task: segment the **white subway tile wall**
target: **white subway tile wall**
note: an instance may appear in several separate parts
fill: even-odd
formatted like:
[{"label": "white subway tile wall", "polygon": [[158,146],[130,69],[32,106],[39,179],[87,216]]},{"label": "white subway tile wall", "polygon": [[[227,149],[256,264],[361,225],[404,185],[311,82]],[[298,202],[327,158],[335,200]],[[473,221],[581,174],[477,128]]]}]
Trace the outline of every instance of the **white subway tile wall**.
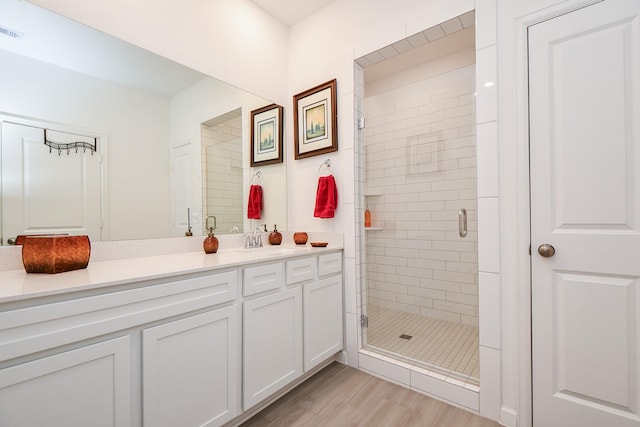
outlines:
[{"label": "white subway tile wall", "polygon": [[242,123],[241,116],[212,126],[202,125],[202,134],[203,188],[203,228],[205,218],[209,215],[214,215],[216,219],[218,232],[229,233],[234,225],[243,228],[243,201],[242,150]]},{"label": "white subway tile wall", "polygon": [[[367,300],[369,304],[469,325],[478,326],[477,196],[474,94],[475,66],[468,66],[454,71],[365,98],[366,132],[364,147],[366,155],[365,203],[372,213],[372,230],[367,231]],[[458,210],[466,208],[468,221],[468,236],[461,239],[458,230]]]}]

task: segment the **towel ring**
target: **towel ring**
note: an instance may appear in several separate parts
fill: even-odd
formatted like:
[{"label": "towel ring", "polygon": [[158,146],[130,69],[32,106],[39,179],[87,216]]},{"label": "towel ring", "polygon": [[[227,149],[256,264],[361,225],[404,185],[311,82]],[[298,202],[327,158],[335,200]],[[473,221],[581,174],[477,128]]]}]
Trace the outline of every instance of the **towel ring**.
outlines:
[{"label": "towel ring", "polygon": [[258,177],[259,182],[261,182],[262,178],[262,174],[260,170],[256,172],[255,172],[252,177],[251,180],[252,184],[254,182],[254,178]]},{"label": "towel ring", "polygon": [[324,165],[329,171],[330,174],[331,166],[331,159],[326,159],[326,160],[322,162],[318,169],[319,176]]}]

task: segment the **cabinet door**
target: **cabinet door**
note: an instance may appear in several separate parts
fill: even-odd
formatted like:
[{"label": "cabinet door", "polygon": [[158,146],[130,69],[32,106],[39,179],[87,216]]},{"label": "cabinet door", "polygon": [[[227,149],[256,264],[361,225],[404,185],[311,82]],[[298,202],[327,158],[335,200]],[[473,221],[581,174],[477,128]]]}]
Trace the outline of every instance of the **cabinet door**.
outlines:
[{"label": "cabinet door", "polygon": [[245,411],[278,390],[302,374],[302,293],[299,286],[285,291],[251,300],[244,303],[244,387],[243,392]]},{"label": "cabinet door", "polygon": [[306,372],[343,348],[342,303],[342,276],[338,275],[304,285],[304,368]]},{"label": "cabinet door", "polygon": [[219,309],[143,330],[143,377],[142,382],[143,426],[219,426],[237,415],[237,389],[239,381],[238,369],[238,347],[237,304],[229,307]]},{"label": "cabinet door", "polygon": [[125,336],[50,356],[0,370],[0,425],[4,427],[47,426],[131,426],[130,338]]}]

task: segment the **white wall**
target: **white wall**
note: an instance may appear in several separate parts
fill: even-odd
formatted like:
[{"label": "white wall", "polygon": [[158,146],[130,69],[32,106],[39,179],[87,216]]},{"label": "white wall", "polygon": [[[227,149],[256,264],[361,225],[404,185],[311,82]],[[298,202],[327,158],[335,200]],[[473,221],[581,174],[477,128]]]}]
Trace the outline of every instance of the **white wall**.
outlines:
[{"label": "white wall", "polygon": [[287,86],[287,29],[264,11],[248,0],[213,0],[193,2],[165,1],[159,6],[157,2],[141,0],[32,0],[36,4],[183,64],[243,89],[284,105]]},{"label": "white wall", "polygon": [[0,111],[3,112],[89,130],[106,136],[106,154],[107,176],[105,240],[119,240],[139,238],[165,237],[169,235],[169,194],[165,190],[169,184],[169,139],[169,102],[166,98],[150,95],[101,80],[17,55],[2,50],[0,60]]},{"label": "white wall", "polygon": [[499,244],[501,234],[499,210],[501,196],[498,177],[497,128],[497,106],[496,89],[498,85],[496,70],[496,62],[495,1],[479,2],[476,11],[476,134],[478,163],[478,249],[480,334],[480,366],[482,390],[480,397],[480,411],[486,416],[511,425],[516,410],[515,401],[515,392],[509,385],[518,379],[512,370],[504,369],[509,362],[506,358],[509,351],[509,343],[503,339],[502,322],[504,318],[501,304],[502,300],[501,265],[500,260],[501,248]]}]

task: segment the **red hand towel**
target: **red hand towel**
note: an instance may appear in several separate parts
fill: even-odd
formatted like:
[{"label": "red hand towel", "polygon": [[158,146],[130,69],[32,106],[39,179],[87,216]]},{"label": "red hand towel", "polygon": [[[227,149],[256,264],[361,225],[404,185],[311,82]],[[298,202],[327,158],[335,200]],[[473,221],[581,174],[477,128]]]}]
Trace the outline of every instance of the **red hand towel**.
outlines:
[{"label": "red hand towel", "polygon": [[247,213],[249,219],[261,219],[261,211],[263,207],[262,187],[259,185],[251,185],[250,188],[248,200],[248,215]]},{"label": "red hand towel", "polygon": [[334,177],[330,175],[328,176],[322,176],[319,178],[316,197],[316,203],[314,213],[314,217],[325,218],[333,218],[337,204],[338,199],[337,188]]}]

